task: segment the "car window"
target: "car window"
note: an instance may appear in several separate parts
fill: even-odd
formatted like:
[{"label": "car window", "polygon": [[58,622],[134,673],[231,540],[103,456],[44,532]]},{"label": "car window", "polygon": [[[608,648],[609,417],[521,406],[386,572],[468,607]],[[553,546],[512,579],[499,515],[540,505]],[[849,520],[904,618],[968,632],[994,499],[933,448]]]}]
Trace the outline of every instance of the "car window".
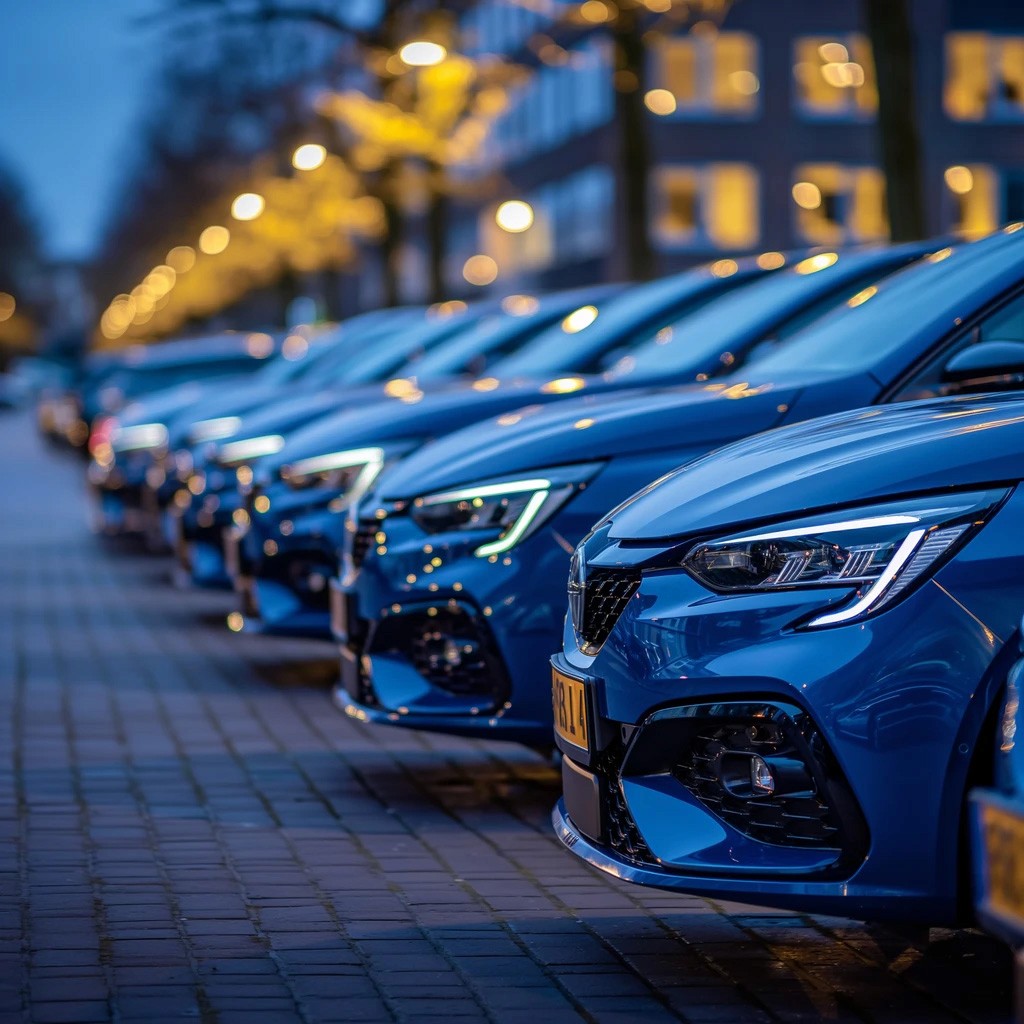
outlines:
[{"label": "car window", "polygon": [[908,382],[899,388],[892,400],[902,401],[996,390],[1016,390],[1024,386],[1019,374],[996,375],[980,372],[977,377],[960,380],[946,379],[946,368],[952,358],[961,352],[984,342],[997,341],[1020,342],[1024,347],[1024,292],[1019,292],[983,314],[971,325],[952,339],[939,354],[930,358],[925,366],[914,374]]},{"label": "car window", "polygon": [[1019,241],[1001,233],[954,248],[945,248],[884,279],[869,295],[852,297],[846,305],[837,307],[794,336],[790,343],[747,365],[765,377],[805,372],[808,367],[830,372],[867,372],[904,348],[907,336],[919,323],[932,320],[939,311],[951,308],[953,299],[978,288],[995,274],[1003,274],[1021,259]]},{"label": "car window", "polygon": [[[810,276],[805,272],[784,271],[746,287],[739,294],[722,296],[709,303],[696,315],[691,313],[665,328],[620,360],[609,373],[613,379],[627,379],[631,376],[682,373],[700,374],[699,379],[734,371],[751,359],[764,357],[779,344],[853,295],[909,262],[911,257],[907,255],[887,265],[876,262],[858,276],[843,275],[829,287],[827,275],[832,272],[830,267]],[[773,312],[778,318],[774,325],[769,326]],[[834,265],[842,267],[841,256]]]},{"label": "car window", "polygon": [[422,353],[475,322],[479,315],[463,313],[442,321],[436,321],[414,328],[400,327],[393,335],[389,335],[350,361],[346,360],[332,380],[349,385],[369,383],[394,375]]},{"label": "car window", "polygon": [[[716,278],[704,272],[694,272],[632,287],[606,304],[592,307],[595,317],[583,320],[584,326],[578,328],[569,315],[490,369],[495,376],[542,375],[569,370],[583,374],[599,372],[607,367],[608,354],[619,349],[628,350],[638,336],[647,339],[682,315],[693,313],[718,296],[759,279],[764,270],[754,277],[749,270],[724,278]],[[592,309],[585,306],[574,312]]]}]

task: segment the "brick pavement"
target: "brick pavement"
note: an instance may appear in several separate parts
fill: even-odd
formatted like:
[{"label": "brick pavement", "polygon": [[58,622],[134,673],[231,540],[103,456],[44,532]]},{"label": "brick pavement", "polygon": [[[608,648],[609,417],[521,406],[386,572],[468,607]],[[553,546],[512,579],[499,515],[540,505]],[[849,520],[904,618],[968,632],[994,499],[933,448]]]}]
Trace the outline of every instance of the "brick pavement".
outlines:
[{"label": "brick pavement", "polygon": [[525,750],[360,725],[335,713],[327,697],[333,654],[328,646],[232,635],[222,627],[226,595],[176,592],[167,587],[165,561],[91,538],[84,524],[81,463],[43,449],[24,415],[5,414],[0,426],[0,1022],[201,1021],[212,1024],[349,1021],[637,1022],[993,1022],[1009,1017],[1009,959],[995,941],[971,932],[900,933],[837,919],[821,919],[641,890],[592,872],[561,849],[551,835],[547,815],[557,793],[556,772]]}]

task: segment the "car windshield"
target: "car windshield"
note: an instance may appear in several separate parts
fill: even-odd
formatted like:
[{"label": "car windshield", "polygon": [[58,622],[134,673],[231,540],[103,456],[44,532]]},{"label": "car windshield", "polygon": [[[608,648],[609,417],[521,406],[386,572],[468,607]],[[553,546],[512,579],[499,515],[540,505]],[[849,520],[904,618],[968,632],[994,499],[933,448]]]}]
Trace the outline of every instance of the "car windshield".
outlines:
[{"label": "car windshield", "polygon": [[432,349],[436,345],[474,323],[490,309],[475,308],[453,314],[441,319],[432,319],[426,322],[402,322],[374,337],[370,346],[360,345],[362,352],[351,360],[344,360],[337,368],[337,372],[331,375],[331,382],[352,385],[370,383],[395,374],[404,368],[419,351]]},{"label": "car windshield", "polygon": [[283,384],[300,378],[327,356],[338,346],[340,339],[336,334],[336,329],[331,329],[310,342],[306,351],[297,357],[290,358],[282,353],[278,354],[258,371],[253,379],[260,384],[265,385]]},{"label": "car windshield", "polygon": [[1008,262],[1007,245],[1020,245],[1000,233],[972,243],[940,250],[882,281],[868,293],[855,296],[797,334],[786,344],[747,364],[747,370],[756,369],[759,375],[772,376],[805,371],[809,367],[830,372],[854,373],[867,371],[899,350],[904,344],[906,329],[934,315],[936,310],[948,307],[951,299],[996,273],[1006,271]]},{"label": "car windshield", "polygon": [[661,329],[619,360],[607,375],[610,380],[657,377],[662,375],[701,374],[710,376],[735,370],[764,345],[766,350],[793,335],[860,290],[910,262],[922,253],[919,245],[880,250],[844,253],[820,253],[766,279],[758,279],[737,293],[715,298],[701,309]]},{"label": "car windshield", "polygon": [[581,306],[510,356],[491,367],[490,372],[496,377],[538,376],[570,369],[580,373],[598,372],[612,350],[629,346],[638,332],[661,328],[683,312],[691,312],[726,290],[731,290],[751,280],[751,274],[761,274],[752,261],[731,276],[720,278],[707,269],[699,269],[633,287],[610,301],[602,309],[592,305]]},{"label": "car windshield", "polygon": [[319,331],[309,342],[308,350],[296,357],[290,358],[280,354],[258,372],[258,383],[270,385],[282,384],[305,379],[314,375],[328,379],[343,371],[353,357],[363,346],[385,336],[399,325],[408,326],[412,318],[403,311],[395,311],[395,315],[387,319],[376,313],[363,315]]},{"label": "car windshield", "polygon": [[610,287],[596,288],[548,296],[538,300],[529,296],[512,296],[502,302],[503,312],[482,318],[477,324],[456,335],[426,354],[412,365],[411,372],[419,381],[468,372],[481,373],[492,364],[514,354],[543,332],[575,311],[594,303],[593,309],[602,307],[610,292]]}]

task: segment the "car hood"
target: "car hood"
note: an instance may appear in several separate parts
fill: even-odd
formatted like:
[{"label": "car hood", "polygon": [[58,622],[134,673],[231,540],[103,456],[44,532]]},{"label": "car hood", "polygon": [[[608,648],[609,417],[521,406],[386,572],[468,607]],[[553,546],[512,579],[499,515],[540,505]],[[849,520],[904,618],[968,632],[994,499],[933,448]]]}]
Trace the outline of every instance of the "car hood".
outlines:
[{"label": "car hood", "polygon": [[186,444],[193,424],[204,420],[235,416],[240,417],[278,401],[281,387],[254,381],[239,383],[232,381],[230,386],[213,382],[202,385],[202,391],[193,399],[183,402],[169,414],[166,420],[171,448]]},{"label": "car hood", "polygon": [[903,495],[990,484],[1024,477],[1024,398],[1012,395],[985,395],[954,399],[942,399],[859,409],[783,427],[722,448],[660,478],[608,515],[612,540],[667,538],[725,528],[754,520],[766,520]]},{"label": "car hood", "polygon": [[245,378],[226,378],[215,382],[203,381],[192,381],[155,391],[132,401],[122,409],[118,416],[119,426],[130,426],[156,422],[168,425],[175,423],[186,410],[190,415],[193,411],[198,419],[208,404],[215,406],[227,398],[262,391],[262,386]]},{"label": "car hood", "polygon": [[290,391],[283,397],[279,390],[241,415],[241,423],[230,441],[273,434],[288,435],[321,417],[330,415],[346,409],[357,409],[380,399],[381,387],[378,383],[359,387],[297,391]]},{"label": "car hood", "polygon": [[[296,460],[349,448],[385,445],[389,442],[413,442],[421,444],[499,414],[527,405],[538,410],[555,401],[564,404],[586,387],[585,378],[572,377],[546,381],[519,380],[503,382],[488,378],[472,383],[459,382],[433,386],[424,391],[408,381],[388,383],[389,393],[376,392],[373,401],[349,402],[335,414],[322,416],[290,435],[281,452],[262,463],[269,470]],[[623,389],[597,378],[590,383],[594,389]]]},{"label": "car hood", "polygon": [[400,462],[381,479],[375,493],[383,500],[406,499],[416,495],[501,475],[560,465],[687,446],[716,446],[746,434],[775,426],[799,392],[797,388],[735,381],[731,384],[697,385],[666,389],[633,389],[615,394],[566,400],[551,408],[528,406],[454,433]]}]

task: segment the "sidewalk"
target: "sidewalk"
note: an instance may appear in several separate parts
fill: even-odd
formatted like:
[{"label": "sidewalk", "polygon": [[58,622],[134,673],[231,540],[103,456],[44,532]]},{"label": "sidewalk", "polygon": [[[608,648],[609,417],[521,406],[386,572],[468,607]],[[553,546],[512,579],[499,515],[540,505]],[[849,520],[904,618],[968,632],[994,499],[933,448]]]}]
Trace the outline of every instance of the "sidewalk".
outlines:
[{"label": "sidewalk", "polygon": [[547,818],[559,785],[556,772],[526,750],[360,725],[337,714],[330,703],[331,647],[232,634],[222,624],[231,604],[225,594],[180,593],[167,586],[167,562],[94,539],[87,531],[80,461],[41,446],[26,415],[0,413],[0,1022],[198,1021],[220,1024],[350,1021],[487,1021],[529,1024],[686,1021],[993,1022],[1009,1018],[1010,959],[996,942],[976,933],[937,932],[908,936],[848,921],[815,919],[638,889],[590,871],[555,843]]}]

